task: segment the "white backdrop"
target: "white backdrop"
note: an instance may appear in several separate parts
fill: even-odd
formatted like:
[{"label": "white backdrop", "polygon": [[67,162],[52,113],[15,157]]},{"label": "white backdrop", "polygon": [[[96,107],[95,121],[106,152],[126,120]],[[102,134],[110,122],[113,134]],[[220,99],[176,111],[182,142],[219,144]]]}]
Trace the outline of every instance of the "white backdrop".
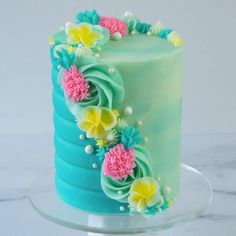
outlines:
[{"label": "white backdrop", "polygon": [[84,1],[68,0],[11,0],[5,1],[1,0],[0,13],[0,54],[0,133],[52,133],[52,111],[51,92],[49,50],[47,40],[48,36],[54,32],[68,20],[73,20],[77,11],[87,9],[97,8],[101,14],[108,15],[120,16],[128,9],[144,20],[151,22],[161,19],[164,24],[172,27],[182,34],[185,40],[185,71],[183,117],[183,133],[231,133],[236,132],[236,78],[235,73],[236,65],[235,61],[236,45],[235,41],[236,37],[235,29],[236,21],[236,2],[232,0],[206,0],[202,1],[184,0],[167,0],[163,1],[151,0],[140,1],[136,0],[122,1],[101,0],[96,1],[88,0]]}]

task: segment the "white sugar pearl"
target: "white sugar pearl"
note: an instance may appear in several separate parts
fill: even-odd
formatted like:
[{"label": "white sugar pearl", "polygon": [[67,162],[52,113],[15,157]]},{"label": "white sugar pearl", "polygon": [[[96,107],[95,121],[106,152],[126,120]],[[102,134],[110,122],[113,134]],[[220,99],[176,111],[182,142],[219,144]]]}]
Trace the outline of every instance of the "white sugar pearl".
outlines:
[{"label": "white sugar pearl", "polygon": [[120,206],[120,211],[125,211],[125,207],[124,206]]},{"label": "white sugar pearl", "polygon": [[118,191],[118,195],[122,195],[122,191]]},{"label": "white sugar pearl", "polygon": [[152,34],[149,30],[147,33],[148,37],[149,36]]},{"label": "white sugar pearl", "polygon": [[57,67],[59,71],[61,69],[61,65],[59,65]]},{"label": "white sugar pearl", "polygon": [[134,31],[131,31],[131,34],[134,35],[136,34],[136,31],[132,30]]},{"label": "white sugar pearl", "polygon": [[85,148],[85,152],[88,154],[92,154],[94,151],[94,147],[91,145],[87,145]]},{"label": "white sugar pearl", "polygon": [[84,140],[85,139],[85,135],[83,134],[82,134],[79,136],[80,140]]},{"label": "white sugar pearl", "polygon": [[124,12],[126,13],[124,14],[126,18],[130,18],[134,16],[132,12],[130,11],[126,11],[128,12]]},{"label": "white sugar pearl", "polygon": [[170,187],[166,186],[163,191],[164,195],[167,196],[172,192],[170,191],[172,191]]},{"label": "white sugar pearl", "polygon": [[144,139],[145,144],[147,141],[148,143],[148,138],[146,136]]},{"label": "white sugar pearl", "polygon": [[114,33],[112,37],[113,39],[118,41],[118,39],[119,41],[122,37],[121,33],[117,32],[115,33]]},{"label": "white sugar pearl", "polygon": [[99,58],[101,56],[99,55],[101,54],[97,53],[96,52],[95,57]]},{"label": "white sugar pearl", "polygon": [[92,166],[95,170],[97,168],[97,164],[95,163],[94,162]]},{"label": "white sugar pearl", "polygon": [[115,72],[114,68],[109,68],[109,71],[107,71],[111,74],[113,74]]},{"label": "white sugar pearl", "polygon": [[136,124],[138,127],[142,126],[142,120],[141,122],[140,120],[136,122]]},{"label": "white sugar pearl", "polygon": [[124,114],[128,116],[133,114],[133,109],[130,107],[126,107],[124,110]]}]

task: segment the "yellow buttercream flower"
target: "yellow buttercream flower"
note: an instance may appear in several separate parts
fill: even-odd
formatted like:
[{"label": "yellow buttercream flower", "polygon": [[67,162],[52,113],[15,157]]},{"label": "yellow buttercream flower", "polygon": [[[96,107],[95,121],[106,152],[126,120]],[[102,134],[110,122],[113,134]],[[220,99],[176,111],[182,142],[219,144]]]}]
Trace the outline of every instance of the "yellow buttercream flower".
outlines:
[{"label": "yellow buttercream flower", "polygon": [[114,109],[112,111],[117,118],[121,115],[120,114],[118,110]]},{"label": "yellow buttercream flower", "polygon": [[86,23],[82,23],[78,25],[71,23],[67,23],[66,26],[66,33],[68,37],[68,42],[74,44],[82,43],[85,46],[91,48],[95,46],[98,40],[102,38],[102,34],[98,32],[93,30],[92,25]]},{"label": "yellow buttercream flower", "polygon": [[51,46],[55,44],[55,38],[53,36],[49,36],[48,39],[49,45]]},{"label": "yellow buttercream flower", "polygon": [[184,43],[183,39],[174,31],[172,32],[168,35],[168,41],[174,45],[175,46],[182,46]]},{"label": "yellow buttercream flower", "polygon": [[83,114],[83,118],[77,122],[80,129],[87,132],[87,137],[90,138],[104,138],[107,134],[107,132],[113,128],[116,124],[117,120],[113,112],[110,110],[106,108],[102,107],[91,106],[86,108],[85,107]]},{"label": "yellow buttercream flower", "polygon": [[132,183],[130,191],[130,195],[128,199],[128,201],[130,205],[131,210],[139,212],[144,212],[148,209],[147,208],[151,207],[155,205],[159,205],[159,206],[163,205],[164,201],[164,200],[160,192],[160,190],[159,183],[153,178],[149,177],[145,177],[136,180]]},{"label": "yellow buttercream flower", "polygon": [[96,139],[96,144],[99,148],[103,148],[107,146],[108,144],[108,140],[105,138],[98,138],[100,139]]}]

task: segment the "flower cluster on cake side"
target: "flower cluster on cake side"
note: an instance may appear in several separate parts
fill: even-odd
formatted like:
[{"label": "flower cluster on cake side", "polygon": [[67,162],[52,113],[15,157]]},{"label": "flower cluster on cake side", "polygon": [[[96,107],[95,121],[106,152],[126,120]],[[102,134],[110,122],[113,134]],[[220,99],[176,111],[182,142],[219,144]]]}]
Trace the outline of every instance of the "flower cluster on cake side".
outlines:
[{"label": "flower cluster on cake side", "polygon": [[[144,214],[153,214],[166,209],[173,204],[173,199],[170,198],[171,189],[166,185],[164,189],[160,187],[160,180],[153,175],[152,166],[152,159],[149,152],[143,145],[146,140],[141,137],[140,130],[141,121],[138,121],[136,126],[131,126],[127,121],[126,117],[132,115],[133,112],[132,107],[125,107],[121,112],[117,107],[123,102],[125,95],[125,90],[122,78],[120,72],[112,65],[99,62],[99,52],[106,43],[110,40],[120,40],[127,35],[144,34],[157,36],[167,40],[175,46],[182,46],[183,42],[181,38],[174,30],[164,27],[160,21],[152,25],[147,23],[142,22],[130,12],[126,12],[122,19],[111,17],[100,16],[95,10],[90,11],[79,12],[76,17],[77,23],[67,23],[63,29],[66,37],[65,41],[56,40],[52,35],[49,41],[51,47],[52,61],[54,65],[59,71],[58,81],[62,87],[68,108],[75,117],[79,129],[85,133],[80,138],[89,138],[94,139],[96,143],[95,147],[89,145],[85,147],[85,151],[89,154],[95,154],[102,167],[101,182],[102,189],[107,196],[122,203],[128,203],[130,212],[136,212]],[[125,210],[121,206],[121,211]]]}]

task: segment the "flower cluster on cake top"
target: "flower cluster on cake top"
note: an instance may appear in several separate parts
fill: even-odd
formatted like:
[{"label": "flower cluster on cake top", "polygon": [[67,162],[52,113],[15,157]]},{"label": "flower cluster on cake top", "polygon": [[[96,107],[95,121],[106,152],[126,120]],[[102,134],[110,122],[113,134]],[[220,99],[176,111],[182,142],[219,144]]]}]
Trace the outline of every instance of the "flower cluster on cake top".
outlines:
[{"label": "flower cluster on cake top", "polygon": [[80,138],[88,138],[94,140],[95,146],[89,145],[85,146],[85,152],[96,155],[102,167],[101,183],[104,193],[109,197],[122,203],[126,203],[129,209],[126,209],[122,206],[120,211],[125,211],[138,212],[144,214],[154,214],[159,211],[164,210],[173,203],[169,196],[171,192],[169,188],[161,187],[160,180],[154,176],[152,169],[152,159],[148,151],[142,144],[146,141],[141,135],[139,126],[133,126],[128,123],[126,117],[132,115],[133,111],[131,107],[125,107],[122,111],[120,108],[124,99],[125,94],[125,90],[122,78],[119,72],[112,64],[102,63],[99,60],[99,52],[102,46],[106,44],[110,39],[119,40],[129,34],[141,34],[154,35],[166,39],[175,46],[181,46],[183,41],[177,33],[171,29],[165,27],[159,22],[152,25],[147,23],[143,23],[130,12],[127,12],[122,19],[111,17],[100,16],[95,9],[91,11],[79,12],[76,17],[77,23],[67,23],[63,29],[65,38],[64,42],[50,37],[51,53],[53,65],[58,71],[58,80],[63,90],[67,106],[76,119],[79,129],[85,133]]}]

